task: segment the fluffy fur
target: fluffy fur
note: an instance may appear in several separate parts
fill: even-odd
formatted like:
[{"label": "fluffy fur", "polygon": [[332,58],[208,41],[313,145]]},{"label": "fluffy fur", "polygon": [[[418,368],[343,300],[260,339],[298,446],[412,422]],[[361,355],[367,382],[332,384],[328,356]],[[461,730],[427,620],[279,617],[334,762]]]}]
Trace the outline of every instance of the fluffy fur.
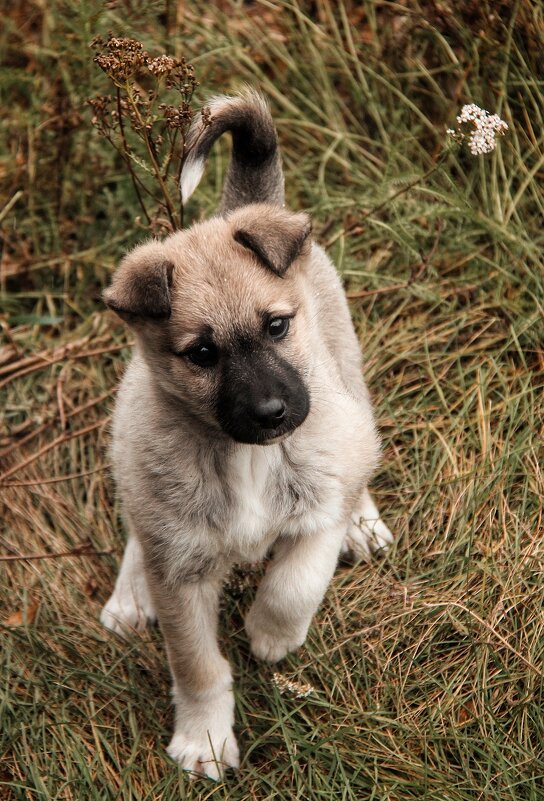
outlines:
[{"label": "fluffy fur", "polygon": [[[189,188],[213,141],[226,130],[233,130],[235,148],[220,215],[167,238],[142,245],[125,258],[104,297],[135,331],[137,344],[118,396],[113,423],[113,460],[129,538],[115,590],[102,613],[102,623],[121,635],[157,617],[164,635],[172,674],[176,719],[169,754],[186,769],[218,778],[225,766],[238,767],[239,756],[233,731],[234,707],[230,667],[219,651],[216,635],[219,595],[231,565],[273,555],[245,623],[254,656],[274,662],[301,645],[343,550],[367,559],[372,551],[387,547],[391,537],[366,489],[379,457],[379,443],[362,371],[360,352],[338,276],[323,250],[311,241],[308,217],[283,210],[283,180],[274,128],[263,99],[247,92],[240,98],[214,100],[211,124],[185,169]],[[252,404],[268,403],[271,397],[286,406],[278,425],[255,423]],[[203,342],[217,353],[217,362],[204,368],[193,360],[194,349]],[[268,320],[289,319],[289,332],[278,341],[271,336]],[[304,394],[309,400],[303,411],[296,411]],[[224,405],[222,400],[235,388],[234,400]]]}]

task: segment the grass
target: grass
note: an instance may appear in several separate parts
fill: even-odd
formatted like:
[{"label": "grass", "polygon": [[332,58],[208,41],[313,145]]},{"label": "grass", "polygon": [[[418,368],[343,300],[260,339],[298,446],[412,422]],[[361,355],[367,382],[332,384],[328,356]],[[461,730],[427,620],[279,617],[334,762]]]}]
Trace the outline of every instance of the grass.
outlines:
[{"label": "grass", "polygon": [[[176,20],[176,4],[61,0],[46,4],[26,0],[3,17],[0,86],[5,109],[0,125],[2,333],[0,354],[2,526],[2,565],[2,661],[0,700],[0,799],[22,799],[312,799],[410,801],[540,801],[544,798],[543,658],[544,654],[543,416],[544,85],[541,80],[542,8],[528,0],[494,5],[410,0],[409,4],[276,0],[188,2]],[[129,351],[127,333],[104,309],[98,298],[123,250],[144,237],[128,175],[91,128],[85,99],[106,89],[88,46],[94,35],[108,31],[141,37],[149,50],[183,53],[195,63],[203,97],[250,81],[270,97],[285,159],[289,204],[312,213],[317,239],[327,246],[344,277],[383,437],[383,464],[373,486],[384,517],[397,536],[395,549],[377,564],[340,567],[303,648],[278,666],[283,675],[315,687],[304,700],[280,692],[272,680],[273,669],[251,659],[242,623],[257,577],[241,570],[225,596],[221,641],[235,672],[242,768],[223,782],[190,781],[164,754],[172,723],[165,653],[157,630],[125,645],[101,629],[97,616],[113,585],[124,539],[108,466],[109,413]],[[499,112],[511,129],[494,154],[477,158],[455,150],[429,178],[384,204],[398,190],[431,170],[443,152],[444,131],[465,101]],[[209,165],[206,180],[187,210],[192,220],[211,213],[217,202],[229,152],[223,142]],[[28,560],[21,555],[50,556],[76,550],[74,555]]]}]

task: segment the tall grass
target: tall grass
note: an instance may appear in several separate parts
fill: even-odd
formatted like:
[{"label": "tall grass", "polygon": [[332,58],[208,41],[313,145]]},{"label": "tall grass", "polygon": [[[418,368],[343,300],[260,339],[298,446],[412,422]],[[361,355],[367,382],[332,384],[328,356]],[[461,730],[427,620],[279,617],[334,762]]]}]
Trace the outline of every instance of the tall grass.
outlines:
[{"label": "tall grass", "polygon": [[[543,619],[543,259],[544,88],[542,84],[543,12],[537,3],[364,2],[288,1],[161,3],[27,0],[6,12],[0,33],[2,114],[0,129],[2,333],[0,380],[4,416],[0,436],[2,552],[2,603],[0,798],[13,799],[341,799],[393,801],[540,801],[544,798]],[[315,687],[306,699],[280,693],[272,680],[273,669],[251,659],[242,621],[258,577],[241,569],[227,591],[223,612],[222,645],[235,670],[238,732],[244,756],[241,770],[221,783],[192,782],[164,755],[172,720],[165,655],[158,631],[124,645],[99,627],[98,614],[112,587],[124,539],[108,467],[109,417],[115,389],[129,354],[127,333],[102,307],[98,297],[122,252],[147,234],[124,166],[92,130],[85,99],[106,89],[88,43],[109,30],[141,39],[148,50],[187,56],[201,81],[200,99],[251,82],[271,100],[285,162],[289,205],[312,213],[317,240],[326,245],[345,279],[383,438],[383,465],[373,485],[383,516],[397,535],[396,548],[380,563],[340,567],[303,648],[279,666],[284,676]],[[498,112],[510,125],[510,135],[486,158],[452,150],[431,177],[398,194],[442,159],[446,128],[466,101]],[[216,206],[228,158],[228,146],[221,142],[187,211],[191,220],[211,213]]]}]

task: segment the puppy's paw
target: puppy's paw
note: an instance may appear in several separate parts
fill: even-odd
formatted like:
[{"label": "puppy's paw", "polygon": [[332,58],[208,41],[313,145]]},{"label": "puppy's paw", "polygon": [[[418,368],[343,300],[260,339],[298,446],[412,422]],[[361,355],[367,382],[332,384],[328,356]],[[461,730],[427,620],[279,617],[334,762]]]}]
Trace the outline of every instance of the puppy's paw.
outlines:
[{"label": "puppy's paw", "polygon": [[272,636],[264,632],[260,632],[251,637],[250,645],[252,653],[256,658],[270,663],[274,663],[284,658],[287,654],[296,650],[304,644],[305,636],[298,638],[280,638]]},{"label": "puppy's paw", "polygon": [[373,518],[365,517],[362,510],[352,514],[351,519],[342,547],[341,555],[357,560],[371,561],[372,556],[378,556],[385,553],[394,539],[392,533],[379,516]]},{"label": "puppy's paw", "polygon": [[304,627],[297,631],[281,632],[267,622],[264,616],[252,607],[247,616],[245,623],[246,631],[250,639],[251,651],[256,658],[270,663],[274,663],[284,658],[287,654],[296,650],[304,644],[308,628]]},{"label": "puppy's paw", "polygon": [[235,769],[239,767],[239,749],[232,729],[234,717],[234,702],[232,691],[228,690],[217,697],[197,707],[183,702],[178,696],[176,730],[167,749],[167,754],[184,769],[192,773],[192,779],[199,775],[218,780],[229,767]]},{"label": "puppy's paw", "polygon": [[227,736],[218,736],[210,731],[210,737],[203,740],[178,732],[174,735],[167,749],[167,754],[184,769],[192,773],[194,778],[200,775],[216,780],[220,779],[226,769],[230,767],[235,769],[239,767],[239,749],[234,735],[231,730]]},{"label": "puppy's paw", "polygon": [[155,622],[156,616],[151,599],[147,591],[139,593],[138,599],[133,592],[121,592],[116,589],[102,610],[100,617],[102,625],[114,633],[125,638],[135,632],[143,633],[148,623]]}]

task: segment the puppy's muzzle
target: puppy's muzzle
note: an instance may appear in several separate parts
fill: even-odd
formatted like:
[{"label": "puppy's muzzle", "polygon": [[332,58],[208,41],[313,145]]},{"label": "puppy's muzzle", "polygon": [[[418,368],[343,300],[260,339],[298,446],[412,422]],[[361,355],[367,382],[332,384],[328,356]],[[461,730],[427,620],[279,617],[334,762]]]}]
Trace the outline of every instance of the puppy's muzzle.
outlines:
[{"label": "puppy's muzzle", "polygon": [[294,366],[274,353],[260,350],[254,353],[232,358],[224,370],[218,395],[217,416],[223,430],[238,442],[253,444],[266,444],[290,433],[303,423],[308,414],[310,406],[309,394],[301,375]]}]

